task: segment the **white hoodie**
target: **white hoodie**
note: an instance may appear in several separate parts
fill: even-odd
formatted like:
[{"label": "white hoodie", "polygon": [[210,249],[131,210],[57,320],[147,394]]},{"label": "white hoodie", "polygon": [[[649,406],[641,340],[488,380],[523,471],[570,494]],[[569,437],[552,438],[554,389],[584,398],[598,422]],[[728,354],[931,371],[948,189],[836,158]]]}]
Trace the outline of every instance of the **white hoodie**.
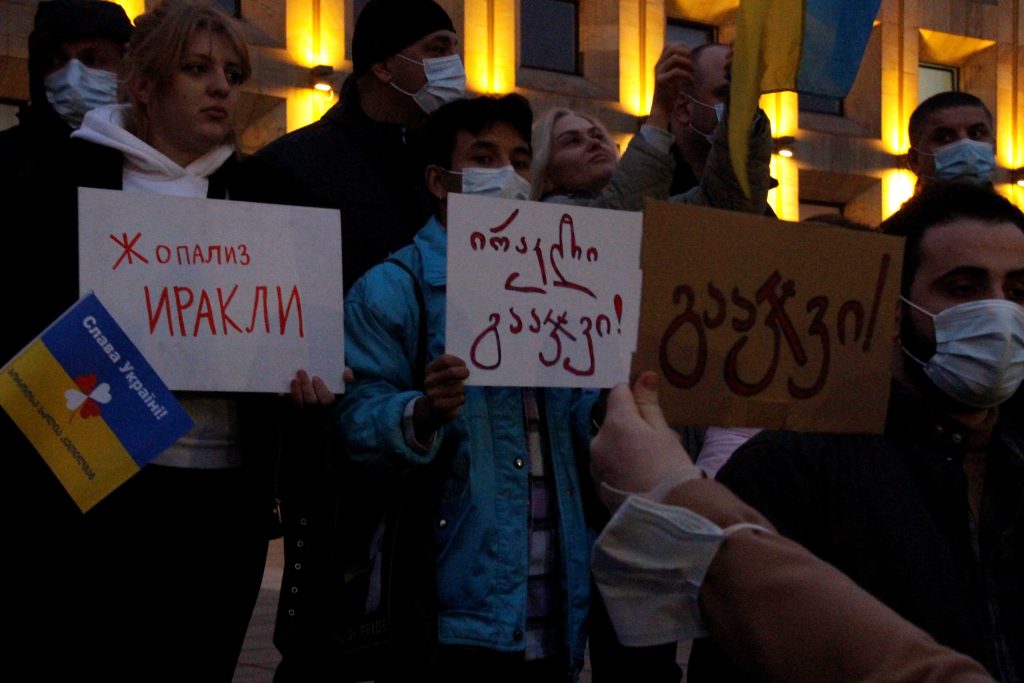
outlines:
[{"label": "white hoodie", "polygon": [[[124,128],[124,114],[129,105],[118,104],[99,107],[87,113],[80,128],[71,135],[76,138],[119,151],[124,155],[123,190],[133,192],[150,192],[165,195],[205,198],[208,191],[208,178],[235,152],[231,145],[218,146],[184,168]],[[206,469],[217,469],[241,466],[236,402],[232,399],[194,394],[177,396],[195,423],[195,427],[157,458],[154,463],[167,466]]]},{"label": "white hoodie", "polygon": [[193,197],[207,197],[208,179],[235,151],[231,145],[220,145],[194,161],[184,168],[124,128],[124,114],[130,105],[116,104],[95,108],[87,113],[80,128],[71,136],[80,139],[119,151],[124,155],[123,190],[134,192],[153,192],[158,194]]}]

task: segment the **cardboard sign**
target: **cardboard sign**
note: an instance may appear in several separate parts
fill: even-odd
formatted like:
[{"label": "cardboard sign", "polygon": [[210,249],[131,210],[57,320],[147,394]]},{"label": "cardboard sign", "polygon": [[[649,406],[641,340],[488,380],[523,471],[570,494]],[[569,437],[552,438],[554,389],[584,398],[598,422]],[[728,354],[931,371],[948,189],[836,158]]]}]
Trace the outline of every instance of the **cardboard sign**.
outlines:
[{"label": "cardboard sign", "polygon": [[91,294],[80,300],[0,370],[0,404],[48,464],[77,505],[85,512],[165,450],[194,425],[170,391],[95,296]]},{"label": "cardboard sign", "polygon": [[746,214],[649,201],[645,209],[642,256],[644,278],[640,330],[634,370],[658,370],[663,377],[661,403],[673,425],[746,426],[805,431],[882,432],[888,400],[895,311],[899,292],[903,238],[818,224],[784,222]]},{"label": "cardboard sign", "polygon": [[635,345],[640,283],[639,260],[641,221],[640,213],[458,195],[448,198],[448,253],[446,351],[464,359],[471,373],[466,384],[491,386],[606,387],[627,380],[631,354]]},{"label": "cardboard sign", "polygon": [[340,222],[338,211],[81,188],[79,192],[80,291],[95,290],[172,390],[232,392],[285,392],[298,368],[320,376],[334,393],[343,391],[344,356]]}]

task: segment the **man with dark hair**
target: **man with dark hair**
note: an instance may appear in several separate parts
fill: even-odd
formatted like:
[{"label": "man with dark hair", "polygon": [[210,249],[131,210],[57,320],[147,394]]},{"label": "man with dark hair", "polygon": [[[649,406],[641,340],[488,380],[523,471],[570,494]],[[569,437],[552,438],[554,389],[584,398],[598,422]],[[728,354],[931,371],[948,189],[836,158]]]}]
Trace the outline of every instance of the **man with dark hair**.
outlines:
[{"label": "man with dark hair", "polygon": [[316,122],[280,138],[259,151],[242,166],[246,197],[257,201],[341,209],[343,273],[346,291],[365,271],[409,242],[431,212],[410,136],[430,112],[441,104],[464,96],[465,74],[457,51],[458,41],[451,19],[434,0],[370,0],[357,18],[352,41],[353,72],[342,85],[339,102]]},{"label": "man with dark hair", "polygon": [[28,40],[30,104],[18,111],[19,124],[0,133],[0,187],[9,187],[32,160],[53,158],[73,130],[78,128],[86,112],[98,106],[117,102],[118,79],[124,50],[132,31],[132,25],[123,9],[115,3],[98,0],[49,0],[39,3],[34,19],[34,26]]},{"label": "man with dark hair", "polygon": [[918,187],[932,181],[957,181],[988,185],[995,165],[994,154],[994,130],[992,114],[980,99],[968,92],[948,91],[931,96],[919,105],[911,115],[908,128],[910,144],[907,161],[910,168],[919,178]]},{"label": "man with dark hair", "polygon": [[349,459],[378,471],[391,468],[411,474],[442,462],[439,510],[427,519],[435,558],[437,613],[431,621],[439,643],[437,671],[426,667],[426,662],[409,662],[424,680],[481,681],[568,681],[582,667],[589,588],[589,539],[581,502],[582,490],[577,461],[590,434],[590,410],[596,392],[562,389],[464,386],[470,371],[463,360],[444,352],[447,259],[446,204],[450,192],[517,198],[528,196],[531,112],[525,99],[515,94],[498,98],[485,96],[446,105],[433,114],[423,130],[429,144],[425,179],[439,209],[408,246],[368,272],[353,287],[346,299],[346,359],[357,378],[339,402],[338,423]]},{"label": "man with dark hair", "polygon": [[[768,518],[777,529],[847,574],[860,586],[940,642],[981,662],[998,681],[1022,681],[1024,617],[1024,517],[1024,423],[1018,393],[1024,370],[1024,215],[1005,199],[986,188],[961,182],[927,186],[881,226],[885,232],[906,237],[897,337],[892,360],[893,384],[884,435],[763,433],[748,442],[719,473],[718,479]],[[690,670],[690,680],[743,680],[726,674],[708,642],[695,645]],[[867,394],[850,400],[876,400]]]}]

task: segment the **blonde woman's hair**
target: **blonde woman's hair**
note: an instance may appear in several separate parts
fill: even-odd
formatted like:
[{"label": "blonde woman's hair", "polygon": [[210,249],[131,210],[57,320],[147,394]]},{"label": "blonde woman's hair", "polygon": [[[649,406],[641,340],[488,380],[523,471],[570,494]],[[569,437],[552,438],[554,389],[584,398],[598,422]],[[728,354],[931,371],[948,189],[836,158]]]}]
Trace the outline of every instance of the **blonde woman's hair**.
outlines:
[{"label": "blonde woman's hair", "polygon": [[[135,29],[130,40],[123,67],[123,82],[129,85],[144,78],[152,82],[156,93],[165,92],[179,68],[193,37],[203,31],[221,35],[236,53],[241,71],[241,82],[248,80],[252,71],[247,41],[237,23],[211,0],[164,0],[158,6],[135,19]],[[125,96],[131,106],[128,113],[128,128],[137,134],[146,126],[146,106],[134,97],[132,87],[127,87]]]},{"label": "blonde woman's hair", "polygon": [[552,187],[548,189],[550,179],[548,171],[553,145],[553,135],[555,127],[558,121],[566,116],[575,115],[587,120],[594,126],[600,129],[606,138],[611,139],[609,132],[602,122],[589,115],[566,108],[557,107],[548,110],[538,119],[533,128],[532,139],[533,157],[530,172],[531,190],[530,199],[539,200],[544,196],[553,192],[564,191],[569,194],[579,188],[564,188],[555,183],[551,183]]}]

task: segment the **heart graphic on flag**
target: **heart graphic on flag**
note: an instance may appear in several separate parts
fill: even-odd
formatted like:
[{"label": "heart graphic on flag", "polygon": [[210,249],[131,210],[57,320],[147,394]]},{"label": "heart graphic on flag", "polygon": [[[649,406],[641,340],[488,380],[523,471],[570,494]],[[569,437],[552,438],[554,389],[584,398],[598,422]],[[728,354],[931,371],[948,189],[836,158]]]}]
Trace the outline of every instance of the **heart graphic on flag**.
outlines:
[{"label": "heart graphic on flag", "polygon": [[95,374],[76,376],[75,381],[78,389],[70,389],[65,392],[66,406],[72,413],[69,422],[73,419],[76,413],[80,413],[83,418],[95,417],[101,414],[100,404],[108,404],[112,399],[109,383],[98,383]]}]

